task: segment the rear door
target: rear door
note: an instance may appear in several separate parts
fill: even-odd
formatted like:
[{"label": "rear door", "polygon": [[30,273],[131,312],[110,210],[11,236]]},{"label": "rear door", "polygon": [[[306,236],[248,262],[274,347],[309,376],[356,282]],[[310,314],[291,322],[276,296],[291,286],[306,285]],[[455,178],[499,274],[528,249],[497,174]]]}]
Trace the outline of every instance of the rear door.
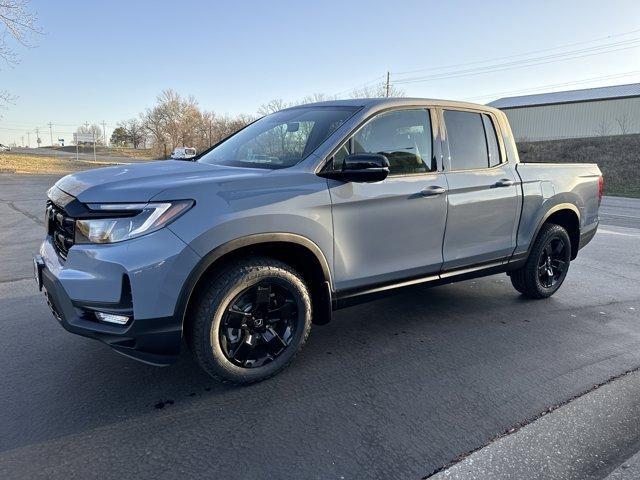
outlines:
[{"label": "rear door", "polygon": [[336,165],[349,153],[382,153],[390,160],[390,174],[384,181],[372,183],[342,182],[328,179],[332,202],[335,254],[335,282],[338,290],[343,290],[388,283],[403,279],[437,274],[442,266],[442,243],[446,218],[445,176],[437,167],[436,154],[440,154],[440,144],[434,140],[432,125],[439,125],[435,111],[427,108],[411,108],[380,113],[364,124],[342,147],[335,155],[333,160]]},{"label": "rear door", "polygon": [[446,230],[443,247],[443,271],[503,261],[514,251],[518,216],[518,181],[512,165],[507,162],[496,121],[493,115],[479,111],[459,109],[443,109],[441,117],[444,123],[445,170],[448,184],[447,205],[448,210]]}]

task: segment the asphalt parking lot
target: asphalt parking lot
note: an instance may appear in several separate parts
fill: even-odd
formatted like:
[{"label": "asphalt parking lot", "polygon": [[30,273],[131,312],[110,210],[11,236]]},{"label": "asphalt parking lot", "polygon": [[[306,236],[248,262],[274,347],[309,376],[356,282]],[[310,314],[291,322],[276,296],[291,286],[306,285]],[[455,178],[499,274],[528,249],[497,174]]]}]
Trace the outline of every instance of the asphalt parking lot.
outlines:
[{"label": "asphalt parking lot", "polygon": [[420,287],[392,297],[337,312],[334,323],[313,329],[308,345],[290,368],[271,380],[245,388],[222,386],[202,373],[186,353],[176,365],[161,369],[123,358],[100,343],[67,333],[53,319],[31,276],[31,257],[43,235],[42,217],[45,193],[56,177],[0,175],[0,393],[0,478],[151,478],[202,477],[231,478],[423,478],[464,453],[477,449],[499,434],[615,376],[640,367],[640,200],[605,198],[600,232],[572,265],[567,280],[556,296],[544,301],[527,301],[516,293],[505,274],[429,289]]}]

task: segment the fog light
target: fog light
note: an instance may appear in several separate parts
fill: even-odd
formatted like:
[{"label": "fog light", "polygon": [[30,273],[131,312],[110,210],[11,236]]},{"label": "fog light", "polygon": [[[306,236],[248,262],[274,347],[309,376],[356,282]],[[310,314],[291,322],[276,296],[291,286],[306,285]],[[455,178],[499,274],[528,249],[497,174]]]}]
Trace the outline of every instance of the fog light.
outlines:
[{"label": "fog light", "polygon": [[112,314],[100,312],[95,312],[96,317],[101,321],[111,323],[122,325],[126,324],[129,320],[128,316]]}]

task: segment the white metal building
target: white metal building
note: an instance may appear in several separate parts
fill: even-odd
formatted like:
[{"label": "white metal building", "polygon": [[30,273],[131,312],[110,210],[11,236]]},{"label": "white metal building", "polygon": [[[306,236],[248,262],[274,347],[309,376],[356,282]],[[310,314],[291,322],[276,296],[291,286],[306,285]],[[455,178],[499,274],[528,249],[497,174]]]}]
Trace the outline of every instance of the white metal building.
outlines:
[{"label": "white metal building", "polygon": [[533,141],[640,133],[640,83],[632,84],[512,97],[501,98],[488,104],[504,111],[509,119],[516,139],[522,141]]}]

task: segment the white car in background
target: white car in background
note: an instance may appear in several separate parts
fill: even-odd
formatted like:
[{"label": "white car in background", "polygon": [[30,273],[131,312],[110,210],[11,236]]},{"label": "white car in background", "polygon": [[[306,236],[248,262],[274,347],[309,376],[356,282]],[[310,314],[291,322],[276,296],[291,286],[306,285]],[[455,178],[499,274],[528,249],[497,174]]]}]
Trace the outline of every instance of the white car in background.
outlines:
[{"label": "white car in background", "polygon": [[195,148],[187,147],[176,147],[171,154],[171,159],[186,160],[196,157],[197,152]]},{"label": "white car in background", "polygon": [[11,151],[11,148],[8,146],[1,144],[0,145],[0,152],[7,152]]}]

